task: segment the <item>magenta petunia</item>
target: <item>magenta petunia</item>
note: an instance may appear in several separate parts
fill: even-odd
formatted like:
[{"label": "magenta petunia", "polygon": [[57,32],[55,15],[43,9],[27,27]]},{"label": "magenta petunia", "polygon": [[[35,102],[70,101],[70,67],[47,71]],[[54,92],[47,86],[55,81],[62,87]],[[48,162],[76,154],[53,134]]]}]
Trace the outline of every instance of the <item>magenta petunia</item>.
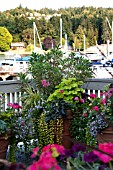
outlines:
[{"label": "magenta petunia", "polygon": [[32,150],[33,154],[31,155],[31,159],[32,158],[36,157],[39,150],[39,147],[37,147]]},{"label": "magenta petunia", "polygon": [[105,163],[109,163],[112,159],[111,157],[98,151],[94,150],[93,153],[99,157],[99,159]]},{"label": "magenta petunia", "polygon": [[94,106],[92,109],[92,110],[99,111],[99,110],[98,106]]},{"label": "magenta petunia", "polygon": [[63,93],[64,91],[65,90],[60,90],[60,93]]},{"label": "magenta petunia", "polygon": [[81,99],[80,102],[83,103],[85,102],[84,99]]},{"label": "magenta petunia", "polygon": [[100,103],[102,104],[106,104],[106,99],[102,99]]},{"label": "magenta petunia", "polygon": [[13,106],[13,103],[8,103],[8,106],[11,107]]},{"label": "magenta petunia", "polygon": [[90,98],[96,98],[97,97],[96,94],[90,94]]},{"label": "magenta petunia", "polygon": [[100,150],[110,155],[107,155],[98,151],[95,150],[93,151],[95,155],[96,154],[99,158],[99,159],[105,163],[109,163],[112,159],[113,161],[113,143],[109,142],[110,143],[100,143],[98,147],[99,149]]}]

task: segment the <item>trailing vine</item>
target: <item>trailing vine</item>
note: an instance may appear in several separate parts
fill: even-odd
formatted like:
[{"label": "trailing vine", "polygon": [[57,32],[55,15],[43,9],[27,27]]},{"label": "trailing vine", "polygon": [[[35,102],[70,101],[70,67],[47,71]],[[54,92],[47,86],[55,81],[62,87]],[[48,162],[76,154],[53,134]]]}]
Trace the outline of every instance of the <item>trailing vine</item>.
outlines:
[{"label": "trailing vine", "polygon": [[92,146],[96,146],[97,144],[96,138],[92,137],[90,133],[89,127],[87,125],[86,130],[86,138],[85,136],[86,140],[86,144]]},{"label": "trailing vine", "polygon": [[51,119],[49,122],[50,123],[47,123],[49,128],[48,129],[49,134],[50,134],[49,138],[50,142],[50,144],[54,143],[54,137],[55,125],[55,121]]},{"label": "trailing vine", "polygon": [[54,143],[54,142],[53,138],[54,140],[53,131],[55,129],[50,129],[48,124],[45,120],[45,115],[43,112],[38,119],[37,122],[38,136],[38,140],[39,144],[38,144],[40,148],[41,148],[46,145],[50,143]]},{"label": "trailing vine", "polygon": [[56,143],[58,144],[62,144],[62,139],[63,125],[63,119],[59,118],[57,118],[55,122],[55,133]]},{"label": "trailing vine", "polygon": [[8,155],[8,161],[14,163],[16,162],[16,154],[15,156],[16,152],[16,146],[15,142],[16,144],[15,140],[15,136],[12,135],[10,139],[10,143]]}]

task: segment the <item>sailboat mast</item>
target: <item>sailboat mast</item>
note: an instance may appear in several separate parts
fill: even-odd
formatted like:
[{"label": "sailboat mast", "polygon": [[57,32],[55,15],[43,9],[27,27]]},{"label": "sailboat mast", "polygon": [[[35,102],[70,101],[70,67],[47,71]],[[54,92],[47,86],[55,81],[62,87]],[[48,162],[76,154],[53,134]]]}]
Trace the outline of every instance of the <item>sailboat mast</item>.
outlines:
[{"label": "sailboat mast", "polygon": [[38,38],[41,50],[42,50],[42,46],[40,38],[37,27],[36,26],[35,22],[33,22],[34,30],[34,51],[36,48],[36,36],[35,38],[36,32],[38,37]]},{"label": "sailboat mast", "polygon": [[85,34],[83,35],[84,43],[84,55],[85,53],[86,46],[85,39]]},{"label": "sailboat mast", "polygon": [[34,34],[34,51],[35,53],[36,44],[35,31],[35,22],[33,22]]},{"label": "sailboat mast", "polygon": [[112,54],[113,52],[113,20],[112,22]]},{"label": "sailboat mast", "polygon": [[60,46],[62,49],[62,18],[60,18]]}]

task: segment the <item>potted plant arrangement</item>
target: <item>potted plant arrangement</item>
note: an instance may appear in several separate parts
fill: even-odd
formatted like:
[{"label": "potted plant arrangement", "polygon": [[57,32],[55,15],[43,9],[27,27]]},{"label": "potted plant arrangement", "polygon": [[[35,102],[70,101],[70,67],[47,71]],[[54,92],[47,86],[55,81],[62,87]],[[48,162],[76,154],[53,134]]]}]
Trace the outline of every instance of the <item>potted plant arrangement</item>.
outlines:
[{"label": "potted plant arrangement", "polygon": [[70,125],[72,121],[74,113],[74,109],[75,109],[78,102],[76,99],[77,98],[82,99],[82,94],[84,93],[84,89],[81,88],[82,82],[83,81],[76,81],[76,78],[70,78],[66,79],[62,79],[61,83],[55,87],[56,90],[49,96],[47,100],[49,108],[49,110],[46,115],[46,121],[50,121],[51,120],[56,121],[55,126],[55,133],[56,141],[55,142],[60,142],[58,140],[60,139],[60,141],[66,148],[70,148],[72,145],[72,141],[70,131]]},{"label": "potted plant arrangement", "polygon": [[[50,143],[54,142],[53,137],[54,139],[54,131],[56,131],[54,128],[56,123],[55,120],[57,120],[57,125],[56,127],[61,127],[61,129],[57,128],[57,130],[60,129],[60,135],[57,136],[61,136],[62,132],[63,124],[63,119],[66,118],[67,112],[67,110],[73,110],[76,105],[79,102],[76,100],[74,100],[74,97],[78,97],[81,98],[81,94],[84,90],[81,88],[82,82],[80,81],[80,77],[82,77],[82,78],[83,82],[85,78],[92,77],[92,72],[89,66],[90,65],[88,60],[81,58],[76,61],[74,57],[75,56],[71,54],[68,58],[64,58],[63,55],[62,51],[57,48],[54,48],[56,49],[52,49],[50,52],[43,54],[45,55],[33,53],[29,63],[28,71],[25,76],[25,74],[21,74],[20,76],[20,80],[22,84],[21,88],[23,96],[22,95],[23,110],[26,110],[26,113],[30,111],[31,115],[33,116],[33,120],[36,128],[35,133],[38,139],[41,143],[41,147],[46,144],[50,142]],[[31,80],[27,80],[27,73],[31,74],[32,78]],[[57,137],[57,139],[56,139],[59,144],[61,143],[61,139]],[[51,136],[51,142],[50,140],[46,140],[46,138],[49,139],[48,135]],[[52,100],[50,99],[53,94],[55,94],[55,97],[52,97]],[[82,66],[83,64],[85,68],[85,71]],[[46,131],[45,135],[44,135],[43,131]],[[66,86],[65,81],[67,81],[67,85]],[[83,72],[84,72],[84,76],[82,76]],[[44,130],[44,127],[46,127],[46,130]],[[61,90],[59,94],[59,89]],[[79,63],[83,63],[82,65]],[[74,78],[75,76],[76,75],[76,78]],[[72,82],[72,87],[71,85]]]},{"label": "potted plant arrangement", "polygon": [[[6,153],[8,148],[9,142],[10,144],[11,133],[10,124],[10,120],[12,116],[12,113],[10,112],[7,111],[9,110],[4,111],[3,106],[5,99],[3,94],[1,94],[0,97],[0,157],[1,159],[5,159],[6,157]],[[4,165],[0,163],[0,166]]]},{"label": "potted plant arrangement", "polygon": [[10,108],[11,104],[9,102],[9,108],[8,108],[4,111],[3,107],[4,103],[4,101],[5,99],[3,94],[1,94],[0,99],[0,158],[4,159],[6,158],[6,154],[8,147],[9,143],[10,145],[11,139],[13,135],[12,121],[15,116],[15,110],[19,109],[20,108],[22,107],[18,104],[17,103],[13,104],[12,103],[12,108]]},{"label": "potted plant arrangement", "polygon": [[[25,151],[27,147],[27,149],[29,149],[28,146],[29,145],[28,143],[33,137],[33,125],[32,121],[31,116],[28,112],[26,116],[26,113],[22,110],[22,106],[21,106],[17,103],[8,103],[8,107],[5,111],[3,108],[4,104],[4,95],[1,94],[0,101],[0,159],[6,159],[6,152],[7,154],[7,159],[11,162],[16,162],[16,151],[18,148],[17,146],[19,142],[23,142],[24,143]],[[0,164],[1,166],[4,164]],[[8,148],[8,153],[7,151]]]},{"label": "potted plant arrangement", "polygon": [[113,142],[113,103],[113,88],[110,87],[112,86],[108,86],[105,91],[104,91],[100,94],[102,95],[101,97],[97,97],[95,94],[91,94],[90,97],[90,104],[88,108],[87,109],[88,127],[90,134],[92,137],[96,137],[98,142],[98,143],[109,142]]}]

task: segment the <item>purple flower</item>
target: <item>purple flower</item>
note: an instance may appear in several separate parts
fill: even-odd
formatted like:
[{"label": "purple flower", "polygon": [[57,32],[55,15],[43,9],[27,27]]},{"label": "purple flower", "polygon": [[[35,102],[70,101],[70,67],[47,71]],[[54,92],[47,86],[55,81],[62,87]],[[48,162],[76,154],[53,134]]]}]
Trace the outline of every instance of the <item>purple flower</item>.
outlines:
[{"label": "purple flower", "polygon": [[23,121],[21,121],[21,125],[25,125],[25,122]]},{"label": "purple flower", "polygon": [[84,151],[82,152],[86,151],[86,147],[82,145],[77,143],[78,144],[76,144],[72,147],[72,151],[75,152]]},{"label": "purple flower", "polygon": [[100,165],[98,170],[103,170],[108,166],[105,164],[101,165]]},{"label": "purple flower", "polygon": [[92,151],[83,155],[85,156],[83,158],[85,162],[95,162],[97,159],[97,157]]},{"label": "purple flower", "polygon": [[65,156],[67,157],[71,157],[72,155],[72,153],[70,149],[66,149],[65,152]]}]

